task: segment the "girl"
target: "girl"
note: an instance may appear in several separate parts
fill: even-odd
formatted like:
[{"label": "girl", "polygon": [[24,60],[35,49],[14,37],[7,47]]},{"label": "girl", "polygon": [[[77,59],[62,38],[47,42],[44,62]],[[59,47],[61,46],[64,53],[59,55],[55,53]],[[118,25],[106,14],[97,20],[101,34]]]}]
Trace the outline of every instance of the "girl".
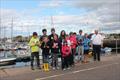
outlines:
[{"label": "girl", "polygon": [[65,68],[70,69],[69,66],[69,58],[71,51],[71,49],[69,45],[68,47],[67,41],[65,41],[62,46],[62,61],[63,59],[62,64],[63,64],[62,69],[65,70],[67,69]]},{"label": "girl", "polygon": [[87,33],[86,35],[85,33],[83,42],[84,48],[84,61],[82,62],[86,63],[89,62],[88,59],[88,54],[90,46],[90,38],[89,40]]},{"label": "girl", "polygon": [[69,40],[70,38],[71,47],[71,59],[70,62],[71,60],[70,65],[73,66],[74,64],[74,55],[75,57],[77,43],[76,37],[71,31],[70,36]]},{"label": "girl", "polygon": [[[63,45],[64,41],[65,41],[66,33],[63,29],[60,34],[59,40],[62,45]],[[62,69],[64,65],[63,62],[64,61],[62,57],[62,48],[60,49],[61,55],[61,59],[62,65],[61,63]]]},{"label": "girl", "polygon": [[60,49],[61,45],[57,35],[55,35],[54,34],[53,39],[51,46],[52,60],[52,65],[53,69],[59,69],[58,64],[58,54],[60,53]]}]

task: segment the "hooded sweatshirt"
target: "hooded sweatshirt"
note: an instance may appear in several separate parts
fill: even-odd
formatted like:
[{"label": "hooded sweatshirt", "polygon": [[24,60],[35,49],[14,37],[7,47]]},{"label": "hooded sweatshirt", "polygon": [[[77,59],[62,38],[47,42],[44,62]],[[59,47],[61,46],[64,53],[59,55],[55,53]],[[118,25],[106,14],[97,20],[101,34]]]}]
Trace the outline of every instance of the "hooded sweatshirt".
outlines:
[{"label": "hooded sweatshirt", "polygon": [[71,47],[72,49],[76,48],[77,42],[76,37],[74,36],[70,36],[70,38],[69,38],[71,43]]},{"label": "hooded sweatshirt", "polygon": [[39,39],[40,38],[36,38],[32,37],[29,43],[30,49],[31,47],[31,52],[39,52],[39,46],[35,44],[40,44]]},{"label": "hooded sweatshirt", "polygon": [[71,50],[70,46],[66,45],[62,45],[62,57],[66,57],[66,56],[70,55]]}]

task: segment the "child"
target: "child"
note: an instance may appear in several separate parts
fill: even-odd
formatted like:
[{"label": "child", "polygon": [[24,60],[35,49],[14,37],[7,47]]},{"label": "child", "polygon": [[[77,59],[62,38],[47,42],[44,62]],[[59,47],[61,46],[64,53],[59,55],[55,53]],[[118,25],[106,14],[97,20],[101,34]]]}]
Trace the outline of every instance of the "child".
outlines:
[{"label": "child", "polygon": [[52,63],[53,71],[55,69],[59,69],[58,64],[58,54],[60,53],[60,49],[61,45],[59,39],[58,41],[58,37],[59,36],[55,35],[52,37],[54,38],[52,42],[51,47],[52,59]]},{"label": "child", "polygon": [[71,60],[70,65],[73,66],[74,64],[74,55],[75,57],[77,43],[76,37],[71,31],[70,36],[69,40],[70,38],[71,47],[71,59],[70,62]]},{"label": "child", "polygon": [[34,70],[34,64],[33,66],[34,61],[34,57],[36,57],[37,61],[37,68],[40,69],[42,69],[40,67],[39,54],[39,47],[41,46],[39,40],[37,32],[33,32],[33,35],[31,39],[30,40],[29,44],[31,51],[31,69]]},{"label": "child", "polygon": [[69,45],[68,47],[67,41],[65,41],[62,46],[62,58],[63,62],[62,60],[63,67],[62,65],[62,70],[66,70],[67,69],[65,68],[70,69],[69,66],[69,58],[71,51],[71,49]]},{"label": "child", "polygon": [[50,43],[48,39],[48,37],[44,37],[43,40],[43,42],[41,46],[43,59],[43,66],[45,71],[49,71],[49,64],[48,66],[49,60],[49,55],[50,47]]},{"label": "child", "polygon": [[82,62],[86,63],[89,62],[88,59],[88,54],[90,46],[90,39],[89,39],[87,34],[85,34],[83,42],[84,48],[84,61]]}]

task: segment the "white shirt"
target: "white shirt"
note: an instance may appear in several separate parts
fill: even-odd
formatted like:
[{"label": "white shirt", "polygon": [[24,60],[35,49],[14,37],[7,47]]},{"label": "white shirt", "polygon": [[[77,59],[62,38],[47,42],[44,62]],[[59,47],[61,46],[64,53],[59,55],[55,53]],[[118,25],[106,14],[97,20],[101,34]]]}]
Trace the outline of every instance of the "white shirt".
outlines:
[{"label": "white shirt", "polygon": [[101,45],[103,40],[103,37],[99,34],[95,35],[97,34],[92,35],[92,39],[91,37],[92,43],[94,45]]}]

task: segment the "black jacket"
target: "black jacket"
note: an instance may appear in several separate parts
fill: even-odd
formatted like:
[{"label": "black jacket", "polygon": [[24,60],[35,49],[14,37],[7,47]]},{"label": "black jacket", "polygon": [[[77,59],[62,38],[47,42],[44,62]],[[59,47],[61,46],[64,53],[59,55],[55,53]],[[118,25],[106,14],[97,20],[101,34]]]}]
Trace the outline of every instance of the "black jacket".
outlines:
[{"label": "black jacket", "polygon": [[[49,55],[50,47],[50,42],[45,43],[44,41],[41,46],[43,56],[44,55]],[[47,48],[48,45],[49,48]]]},{"label": "black jacket", "polygon": [[[59,53],[60,52],[61,44],[59,40],[56,41],[54,40],[52,41],[52,43],[51,43],[51,53]],[[55,48],[53,48],[54,45],[56,45],[56,47]],[[57,47],[57,48],[56,47]]]}]

